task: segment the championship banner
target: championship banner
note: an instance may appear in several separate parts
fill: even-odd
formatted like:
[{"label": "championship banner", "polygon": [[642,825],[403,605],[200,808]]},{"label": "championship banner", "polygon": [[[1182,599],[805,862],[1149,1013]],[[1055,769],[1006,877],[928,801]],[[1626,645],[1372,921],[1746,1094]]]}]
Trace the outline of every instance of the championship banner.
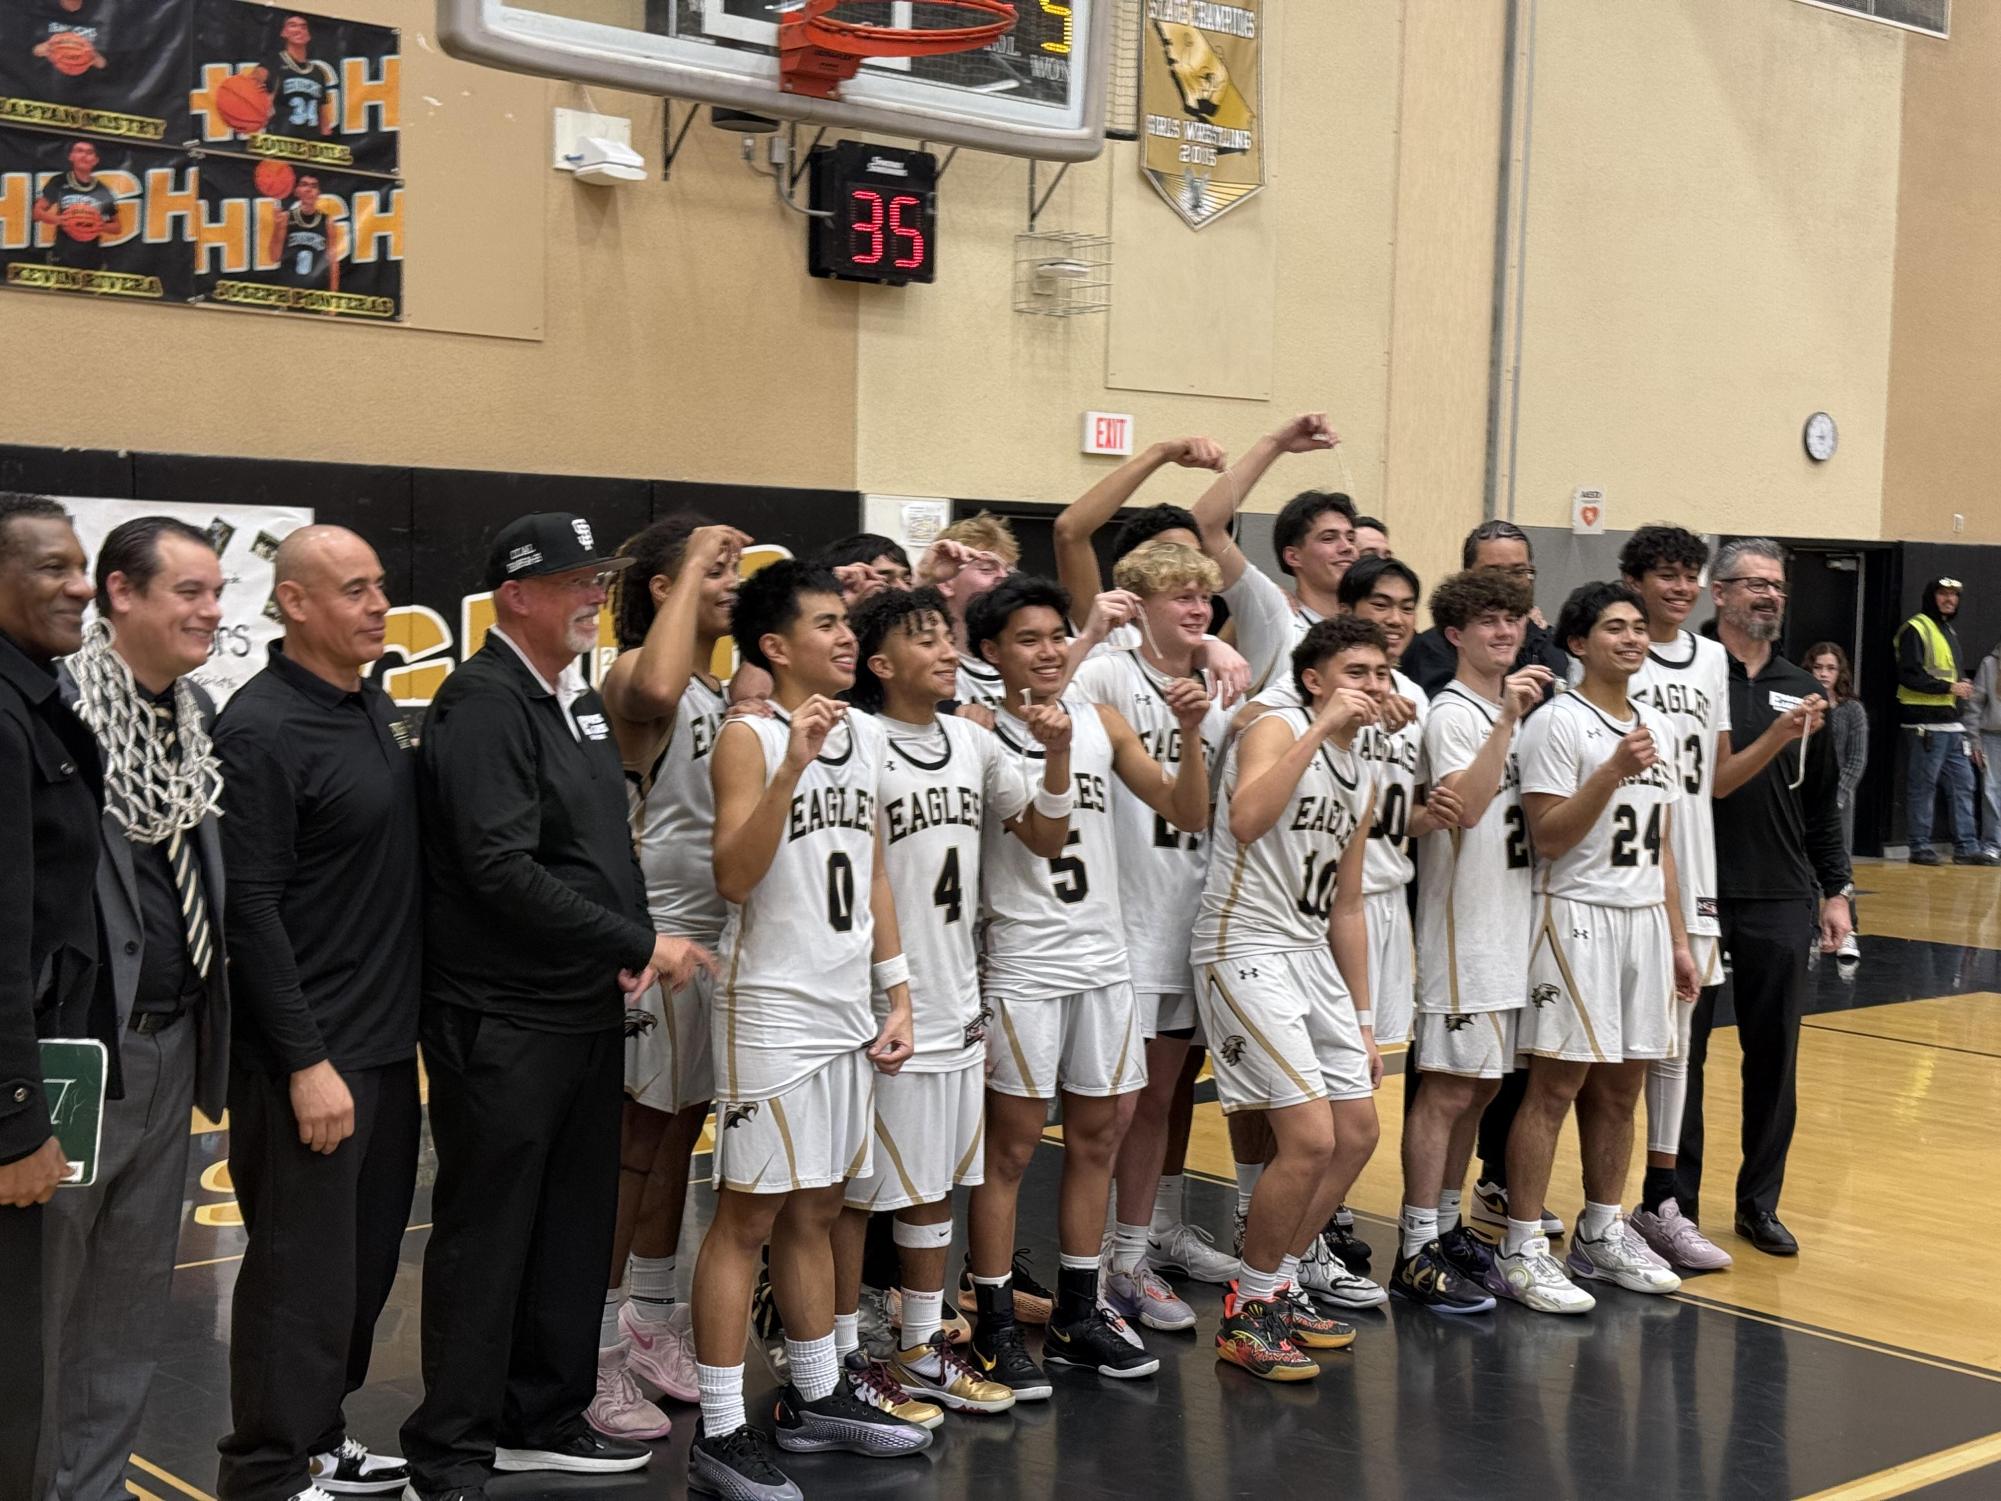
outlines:
[{"label": "championship banner", "polygon": [[399,169],[399,34],[396,30],[234,0],[194,0],[192,92],[187,103],[194,122],[194,143],[206,149],[248,152],[306,166],[394,175]]},{"label": "championship banner", "polygon": [[221,559],[224,584],[222,599],[223,620],[217,632],[208,664],[191,676],[221,706],[236,689],[267,664],[267,644],[282,634],[273,594],[273,561],[279,542],[292,531],[314,521],[311,509],[246,505],[213,506],[141,500],[58,497],[74,519],[76,532],[92,565],[107,533],[123,522],[145,516],[169,516],[207,532]]},{"label": "championship banner", "polygon": [[[0,127],[0,285],[153,301],[184,301],[194,293],[191,235],[201,206],[195,170],[186,153],[139,145],[129,141],[61,135]],[[89,346],[81,330],[71,355]]]},{"label": "championship banner", "polygon": [[1261,105],[1260,0],[1229,4],[1197,0],[1145,0],[1140,83],[1141,171],[1189,226],[1198,230],[1264,187]]},{"label": "championship banner", "polygon": [[196,250],[195,286],[198,297],[222,305],[380,321],[396,320],[402,313],[403,187],[393,180],[360,176],[288,161],[205,156],[200,165],[200,191],[206,230]]},{"label": "championship banner", "polygon": [[184,0],[0,0],[0,123],[161,143],[181,143],[189,133],[187,94],[192,77],[191,30]]}]

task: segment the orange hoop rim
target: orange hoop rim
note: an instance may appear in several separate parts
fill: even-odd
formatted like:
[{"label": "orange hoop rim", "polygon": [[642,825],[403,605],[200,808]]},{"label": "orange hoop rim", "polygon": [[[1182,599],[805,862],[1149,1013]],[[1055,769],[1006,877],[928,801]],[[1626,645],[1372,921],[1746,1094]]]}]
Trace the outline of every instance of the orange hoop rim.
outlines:
[{"label": "orange hoop rim", "polygon": [[1009,0],[918,0],[922,3],[991,17],[986,21],[954,27],[919,30],[840,20],[827,14],[847,0],[807,0],[802,10],[789,19],[789,24],[803,31],[809,45],[821,51],[856,57],[919,57],[977,50],[1009,33],[1016,23],[1017,13]]}]

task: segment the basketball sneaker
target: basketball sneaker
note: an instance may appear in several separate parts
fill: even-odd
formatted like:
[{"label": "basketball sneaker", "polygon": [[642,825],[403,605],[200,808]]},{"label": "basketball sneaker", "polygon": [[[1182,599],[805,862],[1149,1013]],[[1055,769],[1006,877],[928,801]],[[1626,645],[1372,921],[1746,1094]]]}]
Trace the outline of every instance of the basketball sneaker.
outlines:
[{"label": "basketball sneaker", "polygon": [[[1509,1218],[1507,1190],[1487,1180],[1480,1180],[1475,1187],[1475,1199],[1470,1211],[1473,1220],[1504,1232]],[[1542,1234],[1549,1239],[1562,1239],[1566,1232],[1564,1222],[1545,1207],[1541,1216]]]},{"label": "basketball sneaker", "polygon": [[1233,1250],[1235,1260],[1240,1264],[1247,1223],[1247,1212],[1240,1203],[1232,1212]]},{"label": "basketball sneaker", "polygon": [[1496,1264],[1497,1247],[1463,1224],[1441,1235],[1437,1243],[1442,1257],[1465,1282],[1481,1287],[1498,1297],[1510,1295]]},{"label": "basketball sneaker", "polygon": [[1354,1222],[1353,1213],[1344,1205],[1339,1208],[1320,1233],[1320,1237],[1334,1255],[1353,1272],[1366,1276],[1372,1260],[1372,1249],[1353,1233]]},{"label": "basketball sneaker", "polygon": [[942,1328],[928,1344],[898,1351],[890,1361],[890,1372],[907,1393],[956,1411],[998,1413],[1014,1406],[1018,1395],[1005,1384],[985,1378],[952,1344]]},{"label": "basketball sneaker", "polygon": [[1237,1365],[1257,1378],[1279,1382],[1312,1380],[1320,1374],[1319,1365],[1293,1344],[1288,1317],[1274,1303],[1243,1299],[1232,1281],[1224,1294],[1223,1318],[1216,1337],[1218,1360]]},{"label": "basketball sneaker", "polygon": [[1304,1291],[1295,1285],[1288,1284],[1280,1286],[1274,1305],[1286,1321],[1291,1342],[1301,1349],[1344,1350],[1355,1342],[1356,1332],[1353,1326],[1323,1314]]},{"label": "basketball sneaker", "polygon": [[1550,1251],[1547,1236],[1536,1236],[1529,1239],[1517,1253],[1510,1255],[1503,1250],[1496,1255],[1496,1267],[1507,1295],[1535,1311],[1559,1314],[1585,1314],[1595,1307],[1595,1298],[1572,1283]]},{"label": "basketball sneaker", "polygon": [[1309,1294],[1348,1309],[1363,1309],[1380,1306],[1387,1301],[1388,1295],[1380,1285],[1354,1272],[1333,1253],[1323,1237],[1316,1236],[1299,1266],[1298,1283]]},{"label": "basketball sneaker", "polygon": [[880,1361],[885,1360],[897,1349],[897,1324],[891,1312],[889,1292],[864,1285],[861,1290],[857,1310],[857,1331],[861,1349],[873,1359]]},{"label": "basketball sneaker", "polygon": [[[779,1448],[792,1452],[846,1451],[876,1457],[893,1457],[921,1452],[933,1442],[930,1430],[894,1415],[857,1394],[845,1372],[828,1395],[810,1402],[789,1382],[779,1392],[775,1406],[775,1433]],[[920,1403],[934,1414],[938,1409]]]},{"label": "basketball sneaker", "polygon": [[1675,1198],[1663,1200],[1658,1215],[1636,1207],[1628,1222],[1645,1244],[1673,1270],[1704,1272],[1726,1269],[1733,1264],[1732,1256],[1701,1233],[1694,1221],[1683,1216]]},{"label": "basketball sneaker", "polygon": [[938,1428],[943,1422],[943,1410],[935,1404],[917,1400],[902,1385],[886,1362],[875,1360],[859,1349],[848,1354],[843,1361],[843,1371],[850,1388],[857,1399],[880,1411],[927,1430]]},{"label": "basketball sneaker", "polygon": [[1176,1332],[1192,1328],[1196,1322],[1196,1313],[1143,1258],[1132,1269],[1123,1272],[1108,1270],[1103,1279],[1102,1294],[1106,1303],[1123,1318],[1158,1331]]},{"label": "basketball sneaker", "polygon": [[[1017,1248],[1011,1263],[1010,1285],[1013,1293],[1014,1317],[1019,1324],[1046,1325],[1054,1311],[1055,1295],[1032,1275],[1032,1254],[1025,1248]],[[963,1272],[959,1290],[963,1301],[978,1302],[968,1262]]]},{"label": "basketball sneaker", "polygon": [[395,1456],[373,1454],[359,1440],[347,1438],[334,1450],[312,1456],[307,1467],[313,1486],[330,1495],[390,1493],[402,1489],[408,1480],[408,1464]]},{"label": "basketball sneaker", "polygon": [[1646,1245],[1624,1219],[1615,1220],[1604,1236],[1593,1241],[1580,1231],[1573,1239],[1566,1259],[1566,1268],[1575,1277],[1606,1280],[1630,1291],[1657,1295],[1678,1291],[1682,1279],[1647,1253]]},{"label": "basketball sneaker", "polygon": [[1149,1236],[1147,1261],[1158,1270],[1178,1272],[1196,1281],[1224,1286],[1234,1278],[1239,1261],[1215,1249],[1213,1239],[1206,1230],[1178,1221],[1161,1234]]},{"label": "basketball sneaker", "polygon": [[789,1358],[785,1348],[783,1324],[777,1309],[767,1266],[760,1266],[753,1292],[750,1318],[752,1334],[773,1377],[782,1384],[789,1381]]},{"label": "basketball sneaker", "polygon": [[671,1431],[671,1419],[643,1396],[628,1367],[628,1350],[622,1345],[598,1351],[595,1395],[584,1415],[590,1426],[606,1437],[648,1441],[666,1436]]},{"label": "basketball sneaker", "polygon": [[1131,1379],[1152,1376],[1159,1368],[1159,1360],[1151,1355],[1123,1318],[1103,1304],[1096,1304],[1088,1315],[1066,1324],[1051,1320],[1044,1337],[1044,1358],[1047,1364],[1089,1370],[1114,1379]]},{"label": "basketball sneaker", "polygon": [[709,1436],[701,1431],[699,1424],[689,1455],[689,1488],[727,1497],[734,1501],[803,1501],[803,1493],[776,1465],[763,1432],[747,1423],[726,1434]]},{"label": "basketball sneaker", "polygon": [[1019,1326],[1010,1321],[987,1329],[976,1328],[968,1347],[971,1353],[970,1362],[984,1378],[1010,1389],[1018,1402],[1047,1400],[1052,1394],[1053,1388],[1046,1374],[1026,1352]]},{"label": "basketball sneaker", "polygon": [[1433,1241],[1413,1255],[1398,1254],[1389,1286],[1391,1295],[1446,1315],[1460,1315],[1484,1313],[1496,1308],[1496,1299],[1477,1284],[1466,1280],[1444,1256],[1439,1241]]},{"label": "basketball sneaker", "polygon": [[691,1305],[675,1303],[665,1323],[655,1323],[635,1317],[630,1300],[620,1309],[619,1329],[627,1344],[627,1368],[643,1386],[647,1386],[681,1403],[695,1403],[700,1399],[693,1342]]}]

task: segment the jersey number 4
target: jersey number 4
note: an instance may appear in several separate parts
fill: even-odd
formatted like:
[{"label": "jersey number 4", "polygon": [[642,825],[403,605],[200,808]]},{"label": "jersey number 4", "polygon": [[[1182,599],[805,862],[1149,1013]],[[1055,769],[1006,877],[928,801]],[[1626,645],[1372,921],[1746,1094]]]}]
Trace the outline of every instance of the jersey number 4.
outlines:
[{"label": "jersey number 4", "polygon": [[964,898],[958,847],[954,846],[947,850],[933,893],[934,904],[944,912],[943,922],[947,924],[959,923],[963,917]]},{"label": "jersey number 4", "polygon": [[1636,867],[1642,864],[1641,856],[1644,851],[1646,864],[1656,866],[1660,864],[1661,834],[1661,807],[1656,804],[1650,812],[1644,836],[1640,835],[1637,809],[1623,803],[1615,811],[1611,864],[1616,867]]}]

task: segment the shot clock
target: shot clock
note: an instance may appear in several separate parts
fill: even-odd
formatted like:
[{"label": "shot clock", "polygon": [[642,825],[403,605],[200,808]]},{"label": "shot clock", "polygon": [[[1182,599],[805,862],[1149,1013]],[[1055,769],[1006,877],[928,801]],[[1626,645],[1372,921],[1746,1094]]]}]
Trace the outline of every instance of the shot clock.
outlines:
[{"label": "shot clock", "polygon": [[847,140],[813,154],[810,166],[810,207],[825,214],[808,220],[808,270],[815,276],[894,285],[935,280],[937,159],[930,153]]}]

